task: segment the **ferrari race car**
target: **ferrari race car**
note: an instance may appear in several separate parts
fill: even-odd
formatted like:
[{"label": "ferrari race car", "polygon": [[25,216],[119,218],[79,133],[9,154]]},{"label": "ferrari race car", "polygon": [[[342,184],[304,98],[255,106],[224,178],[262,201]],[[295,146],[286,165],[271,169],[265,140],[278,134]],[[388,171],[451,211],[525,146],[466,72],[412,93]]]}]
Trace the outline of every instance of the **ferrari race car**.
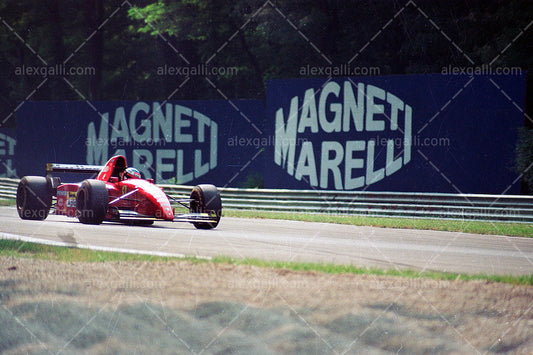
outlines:
[{"label": "ferrari race car", "polygon": [[[53,163],[47,164],[46,177],[38,176],[25,176],[20,180],[17,191],[16,204],[20,219],[44,220],[48,215],[51,208],[55,209],[55,214],[78,218],[82,224],[99,224],[105,221],[110,221],[141,225],[151,225],[155,220],[189,222],[199,229],[214,229],[220,221],[222,206],[219,192],[215,186],[205,184],[194,187],[189,198],[175,199],[170,197],[150,179],[142,179],[139,170],[127,166],[125,156],[114,156],[104,166],[59,164]],[[96,179],[87,179],[79,183],[61,183],[60,177],[53,177],[52,173],[88,173],[97,174]],[[189,213],[177,214],[170,201],[188,209]],[[55,204],[52,203],[55,195]]]}]

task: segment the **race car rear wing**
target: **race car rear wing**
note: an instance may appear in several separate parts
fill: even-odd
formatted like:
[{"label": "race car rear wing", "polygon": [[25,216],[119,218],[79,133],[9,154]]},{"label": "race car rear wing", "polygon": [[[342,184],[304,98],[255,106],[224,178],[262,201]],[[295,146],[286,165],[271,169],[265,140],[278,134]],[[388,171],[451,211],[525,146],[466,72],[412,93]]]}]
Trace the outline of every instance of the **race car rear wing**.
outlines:
[{"label": "race car rear wing", "polygon": [[106,166],[89,165],[69,164],[51,163],[46,164],[46,176],[51,176],[53,172],[60,173],[98,173]]}]

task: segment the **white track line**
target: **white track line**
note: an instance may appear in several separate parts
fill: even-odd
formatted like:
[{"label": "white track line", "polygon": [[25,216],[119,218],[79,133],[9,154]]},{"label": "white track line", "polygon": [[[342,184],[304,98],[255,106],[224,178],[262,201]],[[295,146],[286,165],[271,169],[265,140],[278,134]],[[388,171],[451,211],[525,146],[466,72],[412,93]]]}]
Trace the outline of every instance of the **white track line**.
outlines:
[{"label": "white track line", "polygon": [[180,258],[193,257],[198,259],[211,260],[213,259],[208,256],[189,255],[174,253],[151,251],[131,249],[96,246],[63,242],[44,239],[24,236],[2,232],[0,232],[0,239],[7,240],[16,240],[31,243],[35,243],[47,245],[73,248],[86,249],[95,251],[123,253],[132,254],[149,255],[163,257],[173,257]]}]

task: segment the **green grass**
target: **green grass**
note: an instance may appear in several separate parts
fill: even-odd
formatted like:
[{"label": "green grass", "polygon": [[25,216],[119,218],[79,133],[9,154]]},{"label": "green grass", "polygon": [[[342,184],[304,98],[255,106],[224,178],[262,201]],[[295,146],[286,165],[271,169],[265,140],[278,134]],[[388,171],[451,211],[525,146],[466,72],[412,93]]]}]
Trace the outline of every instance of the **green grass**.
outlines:
[{"label": "green grass", "polygon": [[501,235],[525,237],[533,237],[533,223],[513,223],[489,222],[470,220],[433,219],[411,218],[373,217],[361,216],[320,214],[275,212],[261,211],[224,210],[223,214],[227,217],[273,219],[332,223],[362,226],[368,226],[390,228],[415,229],[426,230],[448,231],[481,234]]},{"label": "green grass", "polygon": [[[177,260],[177,258],[125,253],[113,252],[104,252],[72,247],[63,247],[55,246],[11,240],[0,240],[0,256],[21,257],[67,262],[94,262],[117,261],[166,261]],[[192,257],[180,259],[194,262],[205,262],[205,260]]]},{"label": "green grass", "polygon": [[415,270],[405,270],[369,268],[350,265],[344,265],[298,262],[268,261],[257,259],[237,259],[223,256],[215,257],[211,260],[200,259],[193,257],[181,258],[152,256],[112,252],[105,252],[74,248],[53,246],[9,240],[0,240],[0,256],[20,257],[41,259],[65,262],[89,262],[122,261],[165,262],[183,260],[193,263],[204,263],[209,262],[221,264],[242,265],[248,265],[266,268],[271,268],[305,272],[318,272],[330,274],[359,274],[385,276],[394,276],[410,278],[420,278],[440,280],[479,280],[524,285],[533,285],[533,275],[520,276],[500,275],[490,275],[480,274],[474,275],[428,271],[421,273]]},{"label": "green grass", "polygon": [[14,199],[0,199],[0,206],[15,206],[16,204],[16,200]]},{"label": "green grass", "polygon": [[249,265],[261,267],[283,269],[297,271],[310,271],[321,272],[329,274],[342,274],[340,273],[367,275],[390,276],[396,276],[410,278],[426,278],[438,280],[461,280],[465,281],[478,280],[526,285],[533,285],[533,275],[516,276],[508,275],[467,274],[461,273],[454,273],[431,271],[420,272],[412,269],[385,269],[361,267],[350,265],[328,264],[297,262],[269,261],[258,259],[236,259],[222,256],[213,258],[213,262],[226,263],[236,265]]}]

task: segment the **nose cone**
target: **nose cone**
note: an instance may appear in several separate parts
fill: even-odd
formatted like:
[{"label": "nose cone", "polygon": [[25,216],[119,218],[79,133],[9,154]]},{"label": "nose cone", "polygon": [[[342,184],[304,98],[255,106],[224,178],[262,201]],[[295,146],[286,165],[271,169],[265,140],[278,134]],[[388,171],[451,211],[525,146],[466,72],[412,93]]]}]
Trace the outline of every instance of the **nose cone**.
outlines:
[{"label": "nose cone", "polygon": [[155,211],[155,217],[166,220],[174,220],[174,213],[167,196],[165,194],[161,189],[154,185],[146,181],[142,180],[135,179],[138,188],[142,188],[145,192],[149,200],[151,200],[154,207],[153,214]]},{"label": "nose cone", "polygon": [[168,205],[164,206],[162,206],[163,218],[167,220],[173,220],[174,218],[174,214],[172,209],[169,203]]},{"label": "nose cone", "polygon": [[155,217],[159,219],[169,220],[173,220],[174,218],[174,213],[169,203],[159,203],[156,209],[155,213]]}]

